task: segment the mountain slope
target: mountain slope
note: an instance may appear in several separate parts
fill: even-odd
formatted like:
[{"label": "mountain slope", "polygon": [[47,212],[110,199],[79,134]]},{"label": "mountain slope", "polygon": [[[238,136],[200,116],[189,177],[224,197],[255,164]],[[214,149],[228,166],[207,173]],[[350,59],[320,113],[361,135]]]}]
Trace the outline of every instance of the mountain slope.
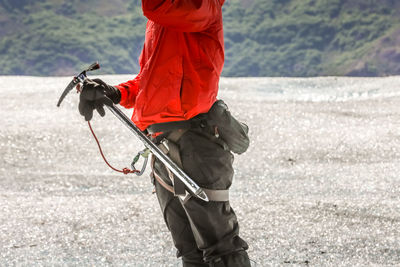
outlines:
[{"label": "mountain slope", "polygon": [[[393,0],[307,0],[302,1],[288,0],[228,0],[223,7],[226,51],[225,76],[301,76],[334,75],[378,76],[400,74],[400,2]],[[69,75],[98,59],[103,66],[102,73],[138,73],[137,59],[142,47],[146,20],[143,16],[140,7],[140,0],[131,1],[123,0],[89,0],[85,1],[69,0],[0,0],[0,75],[16,74],[25,75]]]},{"label": "mountain slope", "polygon": [[[252,76],[303,76],[326,75],[377,75],[400,74],[400,67],[398,43],[400,26],[399,19],[400,2],[396,1],[342,0],[306,0],[302,1],[278,0],[265,1],[229,2],[226,11],[225,30],[228,55],[225,73],[229,75],[247,76],[250,72]],[[393,56],[388,58],[387,53]]]}]

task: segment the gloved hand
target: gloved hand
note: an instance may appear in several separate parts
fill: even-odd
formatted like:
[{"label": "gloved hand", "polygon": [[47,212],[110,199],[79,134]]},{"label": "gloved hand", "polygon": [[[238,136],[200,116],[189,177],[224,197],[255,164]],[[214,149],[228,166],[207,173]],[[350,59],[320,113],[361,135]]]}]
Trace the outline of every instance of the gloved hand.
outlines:
[{"label": "gloved hand", "polygon": [[112,106],[112,103],[117,104],[120,102],[121,96],[120,91],[116,88],[107,84],[100,79],[95,79],[91,80],[86,78],[81,88],[80,98],[79,105],[79,111],[82,116],[84,116],[86,121],[90,121],[93,116],[93,110],[96,109],[99,114],[103,117],[105,114],[104,105]]}]

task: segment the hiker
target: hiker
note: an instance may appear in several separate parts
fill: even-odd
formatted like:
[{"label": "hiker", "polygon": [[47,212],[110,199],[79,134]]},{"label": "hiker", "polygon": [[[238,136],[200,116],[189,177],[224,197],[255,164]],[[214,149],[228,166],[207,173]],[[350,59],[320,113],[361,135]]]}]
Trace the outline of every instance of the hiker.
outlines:
[{"label": "hiker", "polygon": [[152,164],[152,176],[156,194],[167,226],[171,233],[178,257],[182,257],[183,266],[188,267],[212,266],[229,267],[248,267],[250,263],[247,253],[248,245],[239,235],[239,228],[237,218],[229,203],[228,190],[231,185],[233,176],[233,152],[242,153],[248,147],[247,127],[233,118],[223,101],[217,101],[218,84],[224,61],[222,10],[223,0],[142,0],[143,13],[148,19],[143,50],[139,58],[140,72],[134,79],[115,86],[108,85],[100,79],[86,80],[83,85],[79,105],[79,110],[86,120],[90,120],[95,109],[104,117],[104,104],[110,100],[127,108],[133,108],[132,121],[169,155],[209,196],[209,203],[186,194],[183,186],[160,161],[153,157]]}]

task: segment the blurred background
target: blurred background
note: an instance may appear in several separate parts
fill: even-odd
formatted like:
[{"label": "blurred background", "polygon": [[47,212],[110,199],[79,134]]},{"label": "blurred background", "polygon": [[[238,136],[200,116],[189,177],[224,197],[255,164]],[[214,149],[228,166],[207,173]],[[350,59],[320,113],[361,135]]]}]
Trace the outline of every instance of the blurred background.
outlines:
[{"label": "blurred background", "polygon": [[[226,61],[223,76],[235,77],[254,76],[383,76],[400,74],[400,2],[394,0],[227,0],[223,8],[225,33]],[[137,60],[143,44],[146,19],[141,12],[140,0],[0,0],[0,75],[37,75],[41,76],[64,75],[71,75],[96,60],[102,63],[102,74],[126,74],[137,73],[139,69]]]}]

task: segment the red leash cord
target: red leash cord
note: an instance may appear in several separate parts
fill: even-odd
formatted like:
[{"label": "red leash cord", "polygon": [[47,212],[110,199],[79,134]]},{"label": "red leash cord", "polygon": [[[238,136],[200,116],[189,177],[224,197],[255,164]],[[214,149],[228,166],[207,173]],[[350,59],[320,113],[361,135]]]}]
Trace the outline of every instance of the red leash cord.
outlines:
[{"label": "red leash cord", "polygon": [[90,121],[88,121],[88,125],[91,132],[97,144],[101,155],[106,164],[113,170],[117,172],[123,173],[126,175],[130,173],[137,173],[140,171],[136,170],[132,170],[128,168],[125,168],[122,170],[117,169],[112,166],[111,165],[107,160],[103,152],[99,141],[92,128]]}]

